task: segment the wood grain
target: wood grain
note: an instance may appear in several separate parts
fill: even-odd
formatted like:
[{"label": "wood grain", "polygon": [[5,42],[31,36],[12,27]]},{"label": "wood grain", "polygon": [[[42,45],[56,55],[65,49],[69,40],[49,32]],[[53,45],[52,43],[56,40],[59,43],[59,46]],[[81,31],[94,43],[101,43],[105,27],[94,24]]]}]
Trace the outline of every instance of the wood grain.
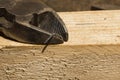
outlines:
[{"label": "wood grain", "polygon": [[69,45],[91,45],[112,44],[120,44],[120,36],[119,38],[120,32],[120,21],[119,23],[120,19],[120,11],[115,10],[113,11],[94,11],[78,12],[72,12],[64,13],[60,13],[60,15],[66,24],[67,27],[70,35],[68,36],[70,37],[68,42],[64,44]]},{"label": "wood grain", "polygon": [[120,47],[119,45],[103,46],[79,46],[65,46],[63,45],[59,46],[55,45],[57,46],[49,46],[45,52],[43,53],[40,51],[42,47],[10,47],[2,48],[0,51],[0,80],[120,80]]}]

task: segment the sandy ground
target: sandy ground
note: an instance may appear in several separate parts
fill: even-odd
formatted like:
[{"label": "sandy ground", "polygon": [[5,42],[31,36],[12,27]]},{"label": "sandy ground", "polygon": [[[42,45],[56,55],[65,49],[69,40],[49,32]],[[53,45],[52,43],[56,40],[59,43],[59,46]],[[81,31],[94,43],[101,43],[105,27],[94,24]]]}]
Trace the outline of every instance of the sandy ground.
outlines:
[{"label": "sandy ground", "polygon": [[56,45],[54,46],[49,46],[45,52],[43,53],[41,53],[41,48],[42,50],[43,46],[25,47],[7,47],[1,48],[0,53],[0,80],[120,80],[120,47],[119,45],[107,46],[61,46]]}]

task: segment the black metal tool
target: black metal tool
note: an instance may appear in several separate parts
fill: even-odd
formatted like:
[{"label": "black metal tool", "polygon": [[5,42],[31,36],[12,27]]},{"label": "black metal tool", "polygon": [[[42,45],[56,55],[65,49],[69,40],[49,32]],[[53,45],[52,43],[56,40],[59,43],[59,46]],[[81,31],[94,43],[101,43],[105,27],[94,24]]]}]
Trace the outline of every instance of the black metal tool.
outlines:
[{"label": "black metal tool", "polygon": [[43,3],[39,1],[31,0],[22,0],[18,1],[12,0],[0,0],[0,31],[8,37],[12,39],[16,40],[20,42],[28,43],[39,44],[46,44],[44,45],[53,44],[60,44],[64,42],[64,41],[68,41],[68,32],[64,23],[62,20],[53,9],[50,8]]}]

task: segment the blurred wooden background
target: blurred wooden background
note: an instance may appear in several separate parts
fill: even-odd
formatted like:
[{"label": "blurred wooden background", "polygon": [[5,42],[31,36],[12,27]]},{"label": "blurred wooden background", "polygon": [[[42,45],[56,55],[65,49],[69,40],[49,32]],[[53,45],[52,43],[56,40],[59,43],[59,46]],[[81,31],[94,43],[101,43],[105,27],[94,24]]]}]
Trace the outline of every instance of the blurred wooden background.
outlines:
[{"label": "blurred wooden background", "polygon": [[[91,10],[91,6],[95,4],[108,4],[118,6],[120,6],[120,0],[27,0],[30,1],[39,1],[37,2],[42,1],[43,2],[58,12],[65,12],[68,11],[66,12],[71,11],[86,11]],[[28,1],[26,0],[12,0],[15,1]]]},{"label": "blurred wooden background", "polygon": [[120,0],[40,0],[44,2],[51,7],[57,11],[78,11],[82,10],[82,11],[86,10],[90,10],[90,8],[92,5],[97,3],[98,4],[102,4],[106,3],[109,4],[120,5]]}]

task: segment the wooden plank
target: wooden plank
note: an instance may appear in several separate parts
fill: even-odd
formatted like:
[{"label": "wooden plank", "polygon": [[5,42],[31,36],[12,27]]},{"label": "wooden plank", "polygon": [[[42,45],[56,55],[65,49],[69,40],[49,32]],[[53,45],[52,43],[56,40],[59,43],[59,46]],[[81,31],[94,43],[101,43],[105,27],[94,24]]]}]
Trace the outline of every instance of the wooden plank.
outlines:
[{"label": "wooden plank", "polygon": [[[114,10],[112,11],[91,11],[75,12],[62,12],[58,13],[64,21],[68,29],[69,35],[69,41],[63,44],[64,45],[94,45],[111,44],[120,44],[120,10]],[[29,46],[27,45],[31,46],[28,44],[24,44],[12,41],[5,39],[2,37],[0,37],[0,45],[3,46],[26,46],[24,45]]]},{"label": "wooden plank", "polygon": [[120,37],[119,39],[120,31],[120,21],[119,23],[120,19],[120,11],[118,10],[114,10],[112,11],[88,11],[82,12],[60,13],[60,15],[63,19],[66,24],[66,25],[68,28],[68,29],[70,36],[69,42],[65,43],[67,45],[91,45],[108,44],[120,44]]}]

